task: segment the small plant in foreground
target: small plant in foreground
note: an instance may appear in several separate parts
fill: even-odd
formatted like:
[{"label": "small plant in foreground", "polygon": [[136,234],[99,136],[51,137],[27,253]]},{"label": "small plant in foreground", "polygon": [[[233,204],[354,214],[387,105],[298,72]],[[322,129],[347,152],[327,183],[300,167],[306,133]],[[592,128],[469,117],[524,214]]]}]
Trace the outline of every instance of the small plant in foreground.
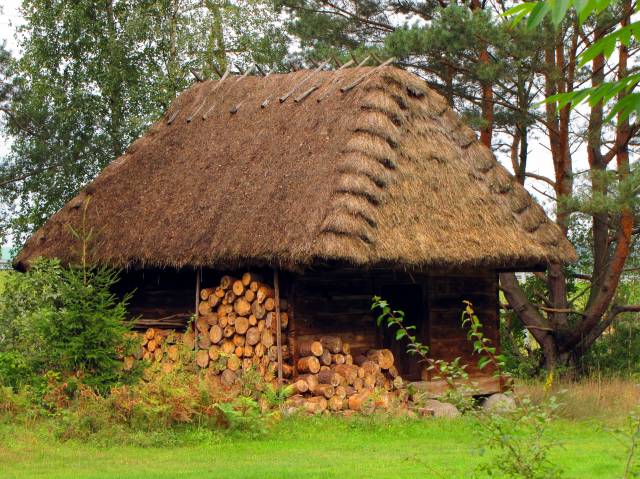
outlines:
[{"label": "small plant in foreground", "polygon": [[404,338],[408,340],[407,353],[420,357],[419,361],[427,364],[427,369],[433,373],[433,379],[445,381],[448,387],[443,398],[463,411],[471,409],[474,403],[473,394],[475,387],[469,380],[469,376],[466,370],[467,366],[460,363],[460,357],[456,358],[452,361],[436,360],[429,356],[429,347],[419,341],[415,335],[415,326],[408,326],[404,324],[405,315],[403,311],[397,310],[392,310],[388,302],[374,295],[371,310],[379,309],[381,312],[377,319],[378,328],[384,324],[389,328],[395,328],[395,339],[400,340]]},{"label": "small plant in foreground", "polygon": [[[548,457],[555,444],[548,438],[547,427],[558,406],[554,396],[548,396],[546,401],[538,405],[533,404],[528,396],[516,397],[517,407],[512,410],[501,410],[478,412],[475,415],[480,426],[479,430],[485,441],[487,447],[497,452],[497,456],[492,457],[491,461],[480,466],[480,471],[491,477],[505,477],[529,479],[552,479],[561,477],[561,471]],[[481,369],[493,367],[495,376],[511,387],[512,383],[510,376],[504,373],[505,357],[501,355],[484,334],[482,324],[469,301],[465,301],[465,306],[462,316],[462,326],[468,328],[467,336],[474,348],[474,352],[480,356],[477,366]],[[546,391],[550,389],[553,376],[549,376]]]}]

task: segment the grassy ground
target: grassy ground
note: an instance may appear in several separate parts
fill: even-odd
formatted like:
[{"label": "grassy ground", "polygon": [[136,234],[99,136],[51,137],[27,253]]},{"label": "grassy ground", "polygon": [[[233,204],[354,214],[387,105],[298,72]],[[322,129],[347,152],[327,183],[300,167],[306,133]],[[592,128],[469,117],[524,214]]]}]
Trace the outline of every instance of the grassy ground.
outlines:
[{"label": "grassy ground", "polygon": [[[253,438],[237,433],[225,436],[205,431],[185,431],[158,438],[164,447],[142,447],[130,445],[116,445],[112,437],[107,446],[75,441],[62,442],[54,439],[42,424],[34,429],[12,425],[0,426],[0,475],[3,479],[16,478],[192,478],[342,478],[469,478],[480,464],[491,458],[480,453],[478,436],[471,419],[406,421],[344,420],[326,418],[285,420],[263,436]],[[621,476],[625,453],[610,433],[602,430],[597,421],[583,419],[571,421],[560,419],[552,425],[550,433],[561,445],[553,457],[570,478],[616,478]]]}]

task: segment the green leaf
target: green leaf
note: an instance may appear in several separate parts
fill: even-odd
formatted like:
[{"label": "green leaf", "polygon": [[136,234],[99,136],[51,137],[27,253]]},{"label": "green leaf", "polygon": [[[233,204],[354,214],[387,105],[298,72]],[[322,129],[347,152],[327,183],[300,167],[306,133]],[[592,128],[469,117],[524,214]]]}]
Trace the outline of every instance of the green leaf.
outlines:
[{"label": "green leaf", "polygon": [[399,340],[406,336],[406,332],[404,330],[400,329],[398,330],[397,331],[395,337],[396,340]]},{"label": "green leaf", "polygon": [[530,14],[527,21],[527,27],[530,29],[537,27],[544,19],[551,9],[551,5],[547,2],[538,2],[533,9]]},{"label": "green leaf", "polygon": [[552,5],[551,15],[552,23],[557,26],[561,23],[568,9],[571,4],[571,0],[548,0]]}]

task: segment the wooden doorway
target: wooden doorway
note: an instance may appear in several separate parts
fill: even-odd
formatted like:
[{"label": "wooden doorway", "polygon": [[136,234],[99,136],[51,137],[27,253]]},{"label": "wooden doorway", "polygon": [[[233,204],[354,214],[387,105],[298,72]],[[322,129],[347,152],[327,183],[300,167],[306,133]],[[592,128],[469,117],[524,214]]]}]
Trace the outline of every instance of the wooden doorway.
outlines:
[{"label": "wooden doorway", "polygon": [[[393,310],[402,310],[405,314],[404,324],[416,327],[415,333],[418,340],[428,345],[428,335],[425,292],[422,284],[410,284],[399,284],[383,285],[381,289],[381,297],[387,301]],[[408,340],[404,338],[399,341],[395,339],[395,328],[388,328],[383,324],[381,333],[382,337],[382,346],[391,350],[394,354],[396,366],[404,379],[411,380],[422,380],[422,372],[424,365],[419,362],[419,357],[406,352]]]}]

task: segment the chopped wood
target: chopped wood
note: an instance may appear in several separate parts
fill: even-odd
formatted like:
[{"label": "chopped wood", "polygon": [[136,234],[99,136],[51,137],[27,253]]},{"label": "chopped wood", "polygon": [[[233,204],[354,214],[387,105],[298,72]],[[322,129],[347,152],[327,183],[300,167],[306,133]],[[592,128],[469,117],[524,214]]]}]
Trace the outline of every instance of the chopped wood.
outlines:
[{"label": "chopped wood", "polygon": [[208,350],[199,350],[196,354],[196,362],[200,368],[206,368],[209,364],[209,360],[210,360],[208,352]]},{"label": "chopped wood", "polygon": [[237,280],[233,282],[232,289],[233,293],[238,297],[244,294],[245,288],[245,286],[241,280]]},{"label": "chopped wood", "polygon": [[251,307],[251,311],[254,316],[258,319],[263,319],[266,315],[266,310],[263,305],[259,303],[257,299],[252,303]]},{"label": "chopped wood", "polygon": [[337,354],[342,352],[343,344],[342,339],[337,336],[324,336],[319,339],[323,347],[333,354]]},{"label": "chopped wood", "polygon": [[241,366],[241,358],[236,355],[237,354],[233,354],[228,357],[227,362],[227,368],[233,371],[237,371]]},{"label": "chopped wood", "polygon": [[339,375],[330,369],[325,370],[321,370],[317,375],[319,383],[325,384],[329,384],[333,386],[338,386],[340,383]]},{"label": "chopped wood", "polygon": [[200,292],[200,298],[204,301],[209,299],[210,295],[212,295],[215,290],[215,288],[202,288]]},{"label": "chopped wood", "polygon": [[317,414],[322,412],[326,410],[328,406],[327,398],[320,396],[315,396],[307,399],[304,404],[304,407],[307,412],[313,414]]},{"label": "chopped wood", "polygon": [[253,346],[257,344],[260,340],[261,336],[261,334],[257,327],[251,327],[247,329],[246,334],[246,340],[247,344]]},{"label": "chopped wood", "polygon": [[373,361],[379,365],[383,369],[388,369],[393,366],[394,362],[394,357],[392,351],[388,349],[372,349],[367,352],[367,356],[369,360]]},{"label": "chopped wood", "polygon": [[274,339],[273,334],[270,330],[266,329],[264,329],[261,334],[261,344],[267,348],[271,347],[274,343]]},{"label": "chopped wood", "polygon": [[317,341],[310,339],[298,341],[298,351],[301,356],[322,356],[323,352],[323,347],[320,341]]},{"label": "chopped wood", "polygon": [[305,356],[307,357],[302,357],[298,360],[297,365],[297,370],[301,372],[316,373],[320,372],[320,363],[317,357],[313,356]]}]

